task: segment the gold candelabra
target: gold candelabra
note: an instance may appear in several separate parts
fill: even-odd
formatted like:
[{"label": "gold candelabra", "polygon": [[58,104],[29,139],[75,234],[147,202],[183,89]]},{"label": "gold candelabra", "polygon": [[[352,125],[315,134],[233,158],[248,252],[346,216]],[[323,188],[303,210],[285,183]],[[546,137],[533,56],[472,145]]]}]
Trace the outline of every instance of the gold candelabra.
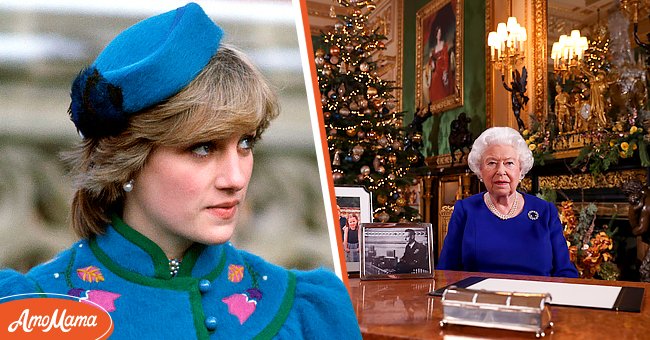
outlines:
[{"label": "gold candelabra", "polygon": [[581,36],[579,30],[572,30],[571,35],[561,35],[558,41],[553,43],[552,47],[551,56],[553,64],[554,73],[561,79],[563,83],[569,78],[573,79],[577,75],[579,74],[582,64],[584,55],[589,46],[589,42],[586,37]]},{"label": "gold candelabra", "polygon": [[489,33],[487,38],[491,53],[491,61],[502,75],[508,75],[512,69],[516,69],[518,64],[523,63],[525,48],[525,43],[527,39],[526,29],[518,24],[516,17],[508,17],[507,23],[498,23],[497,30]]}]

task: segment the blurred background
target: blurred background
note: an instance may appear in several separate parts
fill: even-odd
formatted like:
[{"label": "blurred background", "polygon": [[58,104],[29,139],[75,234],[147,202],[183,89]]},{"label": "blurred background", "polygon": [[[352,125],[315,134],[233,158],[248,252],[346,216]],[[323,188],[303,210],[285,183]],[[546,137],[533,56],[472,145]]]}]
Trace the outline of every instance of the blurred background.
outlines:
[{"label": "blurred background", "polygon": [[[81,69],[90,64],[108,42],[124,29],[143,19],[184,5],[187,1],[85,0],[0,0],[0,267],[10,267],[23,271],[50,258],[76,240],[69,226],[69,207],[72,191],[64,168],[58,157],[59,152],[66,149],[79,138],[68,114],[70,84]],[[249,55],[275,87],[280,97],[281,115],[272,123],[255,150],[255,167],[240,225],[233,239],[235,245],[259,255],[274,263],[291,268],[333,267],[302,68],[291,0],[245,1],[195,0],[226,32],[225,42],[236,46]]]}]

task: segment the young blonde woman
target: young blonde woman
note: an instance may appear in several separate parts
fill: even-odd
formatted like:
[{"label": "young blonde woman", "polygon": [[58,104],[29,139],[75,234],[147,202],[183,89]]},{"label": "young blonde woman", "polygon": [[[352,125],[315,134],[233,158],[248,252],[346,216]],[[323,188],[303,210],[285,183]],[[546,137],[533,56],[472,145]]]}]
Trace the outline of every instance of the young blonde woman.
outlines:
[{"label": "young blonde woman", "polygon": [[238,222],[238,215],[245,197],[253,166],[253,146],[273,118],[278,114],[276,98],[258,70],[238,50],[221,44],[222,30],[209,19],[197,4],[189,4],[175,10],[144,20],[117,36],[90,67],[80,73],[72,85],[70,115],[83,138],[79,146],[66,156],[76,188],[72,209],[72,225],[81,240],[49,262],[36,267],[25,275],[9,270],[0,271],[0,292],[2,296],[31,292],[46,292],[78,296],[97,303],[110,313],[114,324],[113,339],[166,338],[172,339],[329,338],[337,336],[360,339],[360,332],[347,291],[336,275],[324,270],[305,272],[283,269],[249,253],[235,249],[229,242]]}]

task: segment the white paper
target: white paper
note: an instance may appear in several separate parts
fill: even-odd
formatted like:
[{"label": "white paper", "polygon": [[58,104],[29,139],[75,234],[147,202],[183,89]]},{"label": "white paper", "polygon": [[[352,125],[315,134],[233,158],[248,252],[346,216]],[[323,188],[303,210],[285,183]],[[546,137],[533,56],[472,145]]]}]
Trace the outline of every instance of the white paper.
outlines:
[{"label": "white paper", "polygon": [[519,280],[488,278],[466,288],[480,290],[513,292],[532,293],[550,293],[552,298],[551,304],[571,306],[612,309],[622,287],[608,286],[565,283]]}]

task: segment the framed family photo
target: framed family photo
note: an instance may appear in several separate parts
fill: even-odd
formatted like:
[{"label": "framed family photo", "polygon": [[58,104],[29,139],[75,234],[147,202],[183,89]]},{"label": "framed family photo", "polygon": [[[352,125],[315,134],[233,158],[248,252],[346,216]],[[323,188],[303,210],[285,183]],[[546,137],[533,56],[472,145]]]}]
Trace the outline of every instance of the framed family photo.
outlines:
[{"label": "framed family photo", "polygon": [[432,225],[428,223],[364,223],[361,227],[361,267],[360,278],[365,280],[372,279],[418,278],[433,278],[434,270],[432,247]]},{"label": "framed family photo", "polygon": [[441,112],[463,105],[463,12],[464,0],[433,0],[416,12],[416,107],[424,107],[429,104],[433,113]]},{"label": "framed family photo", "polygon": [[360,269],[360,250],[361,228],[362,223],[372,223],[372,195],[364,186],[336,186],[335,191],[338,214],[338,226],[342,241],[347,270],[348,273],[359,273]]}]

